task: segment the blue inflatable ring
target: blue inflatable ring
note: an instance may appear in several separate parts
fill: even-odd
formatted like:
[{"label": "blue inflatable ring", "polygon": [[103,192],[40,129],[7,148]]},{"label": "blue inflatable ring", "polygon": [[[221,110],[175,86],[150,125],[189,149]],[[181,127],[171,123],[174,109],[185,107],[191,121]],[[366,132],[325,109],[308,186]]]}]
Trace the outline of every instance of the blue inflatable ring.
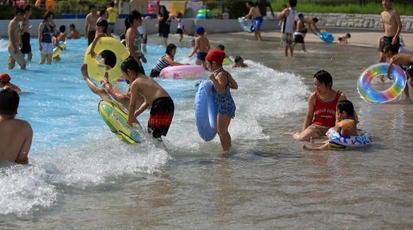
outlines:
[{"label": "blue inflatable ring", "polygon": [[195,118],[198,131],[201,138],[206,141],[211,141],[216,136],[217,130],[217,105],[215,101],[215,88],[212,82],[208,80],[201,81],[196,89],[195,102]]},{"label": "blue inflatable ring", "polygon": [[320,32],[322,33],[318,33],[320,34],[318,35],[321,40],[327,43],[332,43],[334,40],[334,38],[332,34],[327,32]]}]

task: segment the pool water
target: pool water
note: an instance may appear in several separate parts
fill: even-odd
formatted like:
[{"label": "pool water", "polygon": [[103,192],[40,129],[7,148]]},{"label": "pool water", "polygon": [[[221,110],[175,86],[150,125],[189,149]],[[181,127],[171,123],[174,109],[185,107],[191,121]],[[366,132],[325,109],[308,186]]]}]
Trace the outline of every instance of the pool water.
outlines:
[{"label": "pool water", "polygon": [[[411,138],[413,131],[413,108],[408,100],[382,104],[368,104],[359,97],[356,88],[361,66],[368,66],[377,62],[377,54],[374,48],[320,43],[307,43],[308,54],[295,51],[295,58],[285,58],[277,40],[271,39],[261,42],[251,41],[251,34],[229,36],[209,34],[212,48],[221,42],[230,56],[241,55],[250,67],[245,69],[231,69],[225,66],[239,84],[239,89],[232,92],[237,108],[236,117],[231,122],[229,130],[231,134],[234,148],[230,155],[222,155],[218,136],[212,142],[203,142],[196,129],[194,113],[195,80],[170,80],[156,79],[170,94],[175,103],[175,117],[161,147],[147,138],[141,145],[131,146],[124,143],[111,133],[97,111],[99,97],[90,92],[79,72],[87,42],[83,39],[67,42],[67,50],[61,54],[62,60],[51,65],[38,66],[39,54],[34,52],[33,62],[28,65],[26,70],[6,70],[23,91],[18,117],[30,121],[34,130],[34,139],[29,158],[30,166],[7,164],[0,166],[0,228],[13,229],[270,229],[413,229],[413,197]],[[340,151],[304,152],[301,148],[302,143],[294,140],[283,132],[300,130],[306,112],[308,95],[314,90],[312,83],[314,73],[325,68],[334,77],[333,88],[342,90],[354,104],[360,120],[359,126],[373,135],[373,145],[367,148]],[[157,46],[154,37],[150,37],[151,44],[148,48],[148,63],[144,65],[147,75],[156,61],[164,52],[164,48]],[[194,58],[188,58],[190,40],[178,44],[178,36],[169,39],[179,46],[176,61],[193,64]],[[4,40],[0,40],[0,62],[5,70],[7,64],[7,53]],[[146,124],[148,112],[138,117],[141,124]],[[126,89],[125,82],[119,82],[118,87]]]},{"label": "pool water", "polygon": [[[218,137],[213,142],[205,143],[198,135],[194,119],[194,105],[195,85],[200,80],[174,80],[156,79],[169,92],[176,106],[174,119],[167,136],[163,138],[166,149],[157,147],[150,141],[137,146],[126,145],[110,132],[98,112],[99,97],[90,91],[81,76],[80,67],[83,62],[83,54],[87,45],[87,40],[67,40],[67,49],[61,53],[61,60],[50,65],[38,65],[39,53],[34,51],[33,61],[27,65],[27,70],[21,70],[17,67],[7,71],[12,78],[12,82],[22,89],[18,118],[27,120],[33,126],[34,136],[30,156],[31,170],[39,171],[40,175],[36,176],[32,175],[34,179],[50,188],[44,195],[44,201],[35,204],[40,206],[55,202],[60,192],[55,188],[56,184],[66,186],[71,185],[83,187],[99,184],[104,184],[120,175],[140,172],[152,174],[174,159],[173,155],[183,155],[190,154],[201,155],[221,152]],[[259,121],[259,117],[273,115],[278,116],[299,110],[305,104],[301,97],[308,94],[307,87],[303,85],[298,76],[278,73],[257,63],[250,62],[252,68],[244,70],[231,70],[240,86],[239,90],[233,92],[237,105],[237,118],[232,121],[230,132],[234,141],[245,140],[253,144],[254,141],[267,138],[262,132],[263,128]],[[148,46],[147,61],[144,65],[147,75],[158,58],[166,51],[162,46]],[[25,203],[33,194],[21,197],[23,208],[16,204],[6,209],[0,209],[4,213],[20,213],[28,211],[32,208]],[[187,58],[190,48],[179,48],[175,60],[184,63],[193,63],[194,59]],[[26,177],[28,169],[16,166],[16,173],[22,179]],[[7,63],[7,50],[0,50],[0,63]],[[143,125],[147,123],[148,111],[138,118]],[[118,82],[117,86],[125,92],[127,86],[125,82]],[[273,98],[279,99],[275,110],[269,109],[274,103]],[[42,189],[38,186],[29,189]],[[37,44],[34,39],[31,44]]]}]

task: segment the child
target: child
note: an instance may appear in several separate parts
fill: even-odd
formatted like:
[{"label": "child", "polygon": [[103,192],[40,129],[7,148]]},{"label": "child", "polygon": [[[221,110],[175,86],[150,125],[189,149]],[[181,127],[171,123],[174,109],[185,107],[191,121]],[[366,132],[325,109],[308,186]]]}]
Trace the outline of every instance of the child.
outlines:
[{"label": "child", "polygon": [[[160,139],[162,135],[166,136],[172,121],[174,114],[174,103],[167,91],[152,78],[142,74],[139,65],[133,57],[129,57],[122,63],[121,68],[123,74],[126,80],[132,82],[130,85],[130,93],[131,97],[129,107],[129,111],[136,111],[129,113],[127,124],[132,126],[138,116],[150,106],[151,108],[148,123],[148,130],[154,138]],[[140,107],[136,110],[136,103],[139,98],[144,98],[144,101]]]},{"label": "child", "polygon": [[[99,14],[98,12],[99,18],[98,17],[97,21],[101,21],[104,20],[108,21],[108,14],[106,8],[102,8],[99,12]],[[112,33],[110,29],[108,29],[107,29],[106,33],[107,35],[107,36],[111,37],[112,35]],[[108,27],[109,28],[109,24],[108,22]]]},{"label": "child", "polygon": [[205,31],[203,27],[202,26],[198,26],[195,30],[197,36],[195,40],[195,46],[194,46],[192,51],[188,56],[188,57],[192,57],[196,52],[197,56],[196,63],[198,65],[203,65],[205,69],[206,67],[205,62],[205,58],[210,48],[210,44],[208,39],[205,35]]},{"label": "child", "polygon": [[183,15],[182,13],[178,13],[178,15],[176,17],[177,25],[177,29],[176,33],[179,34],[180,37],[179,42],[181,42],[183,38],[183,35],[186,34],[187,34],[184,27],[182,20]]},{"label": "child", "polygon": [[228,153],[232,146],[231,139],[228,129],[231,120],[235,115],[236,107],[230,92],[230,89],[237,89],[238,85],[231,75],[231,74],[224,70],[222,66],[223,61],[225,57],[225,52],[220,50],[214,49],[207,54],[206,59],[206,63],[207,69],[212,73],[208,76],[217,91],[214,96],[218,106],[217,124],[218,124],[217,130],[224,153]]},{"label": "child", "polygon": [[236,56],[234,60],[235,64],[231,67],[234,68],[243,68],[248,67],[248,65],[244,63],[244,61],[242,57],[240,56]]},{"label": "child", "polygon": [[[398,53],[399,46],[391,44],[390,45],[386,45],[383,49],[383,54],[385,55],[386,59],[389,59],[389,63],[387,71],[387,79],[391,79],[390,73],[391,71],[392,65],[395,64],[401,66],[405,71],[407,78],[408,81],[411,87],[413,87],[413,83],[411,79],[413,74],[413,56],[409,54],[403,53]],[[406,94],[407,99],[410,99],[409,91],[409,87],[407,85],[404,90],[405,96]]]},{"label": "child", "polygon": [[174,56],[176,53],[176,51],[177,47],[173,44],[169,44],[166,49],[165,54],[157,61],[150,74],[151,78],[158,77],[163,68],[170,66],[184,65],[184,64],[177,62],[174,61]]},{"label": "child", "polygon": [[3,90],[8,89],[12,89],[18,93],[21,93],[21,89],[17,86],[11,83],[10,82],[11,78],[10,77],[7,73],[1,73],[0,76],[0,87],[4,88],[3,89]]},{"label": "child", "polygon": [[[354,107],[352,103],[348,100],[342,100],[337,103],[336,110],[336,124],[332,129],[338,132],[342,136],[358,136],[357,131],[357,122],[355,119],[356,116],[354,111]],[[322,146],[315,147],[311,147],[307,146],[304,143],[303,148],[305,150],[321,150],[328,149],[330,144],[328,139]]]},{"label": "child", "polygon": [[348,43],[348,42],[347,40],[351,38],[351,34],[349,33],[347,33],[347,34],[338,38],[339,43],[340,45]]},{"label": "child", "polygon": [[297,43],[301,44],[303,53],[304,52],[307,53],[304,38],[307,32],[307,30],[304,24],[304,14],[300,13],[299,15],[298,13],[298,18],[295,23],[296,25],[296,30],[294,33],[294,37],[293,42],[294,40],[293,48]]},{"label": "child", "polygon": [[[61,45],[65,42],[66,38],[66,32],[65,34],[66,29],[65,25],[61,25],[59,28],[59,32],[56,36],[55,44],[54,44],[57,48],[62,50],[64,49]],[[54,60],[58,61],[62,60],[60,58],[60,55],[56,55],[58,56],[53,57]]]},{"label": "child", "polygon": [[[94,49],[98,41],[101,37],[107,37],[108,35],[106,34],[108,30],[108,22],[105,20],[98,20],[96,23],[96,27],[97,29],[95,38],[91,44],[91,48],[89,53],[93,58],[97,55],[94,51]],[[112,51],[103,51],[102,53],[102,57],[106,66],[106,70],[107,70],[114,67],[116,63],[116,57]]]},{"label": "child", "polygon": [[[230,64],[232,61],[226,53],[226,55],[224,60],[224,64]],[[221,50],[225,52],[225,46],[221,44],[220,44],[218,45],[217,45],[216,49]]]}]

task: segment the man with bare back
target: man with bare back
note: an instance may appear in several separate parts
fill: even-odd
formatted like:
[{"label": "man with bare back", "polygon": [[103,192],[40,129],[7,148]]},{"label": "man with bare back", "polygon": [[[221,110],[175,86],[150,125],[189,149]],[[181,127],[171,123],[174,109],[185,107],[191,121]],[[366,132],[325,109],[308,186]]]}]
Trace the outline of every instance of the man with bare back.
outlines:
[{"label": "man with bare back", "polygon": [[21,31],[19,23],[24,19],[24,10],[20,8],[17,8],[15,13],[15,17],[9,22],[8,27],[8,38],[9,36],[8,49],[9,54],[8,63],[8,69],[13,69],[15,65],[15,61],[16,62],[20,65],[21,69],[25,69],[26,67],[26,63],[24,59],[24,57],[21,51],[20,50]]},{"label": "man with bare back", "polygon": [[261,41],[261,35],[260,31],[263,20],[263,18],[258,8],[257,9],[252,1],[248,1],[247,3],[246,1],[246,6],[249,10],[249,13],[243,18],[251,18],[252,22],[252,31],[254,32],[255,38],[257,41]]},{"label": "man with bare back", "polygon": [[33,131],[30,125],[27,121],[16,119],[15,118],[19,104],[19,96],[17,92],[12,89],[8,88],[0,91],[0,156],[0,162],[13,162],[21,164],[28,164],[28,155],[32,142]]},{"label": "man with bare back", "polygon": [[31,17],[33,11],[33,7],[30,5],[26,5],[24,9],[25,12],[23,21],[21,23],[21,51],[23,55],[28,54],[27,61],[30,62],[32,58],[32,53],[30,41],[31,36],[30,33],[31,26],[29,22],[29,18]]},{"label": "man with bare back", "polygon": [[95,37],[96,30],[95,25],[96,27],[96,23],[99,17],[98,13],[97,12],[97,7],[94,5],[90,5],[89,8],[90,13],[86,16],[85,21],[85,36],[88,40],[88,45],[90,45],[93,41]]},{"label": "man with bare back", "polygon": [[383,23],[384,36],[381,39],[380,46],[379,44],[378,50],[380,51],[379,62],[385,62],[386,60],[386,56],[383,52],[383,48],[387,45],[392,44],[397,46],[398,49],[399,45],[399,37],[402,27],[401,18],[400,20],[400,15],[396,10],[392,8],[393,0],[382,0],[382,4],[384,8],[384,10],[381,14],[381,19]]}]

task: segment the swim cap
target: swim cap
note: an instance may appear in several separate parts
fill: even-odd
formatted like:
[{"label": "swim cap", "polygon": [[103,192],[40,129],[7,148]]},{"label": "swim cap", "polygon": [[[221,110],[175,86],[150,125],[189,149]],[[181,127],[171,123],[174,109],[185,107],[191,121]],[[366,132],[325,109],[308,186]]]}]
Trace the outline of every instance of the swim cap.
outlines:
[{"label": "swim cap", "polygon": [[9,75],[6,73],[1,73],[0,76],[0,81],[5,82],[3,83],[8,83],[11,79]]},{"label": "swim cap", "polygon": [[195,30],[196,33],[199,34],[203,34],[205,31],[203,27],[201,26],[197,26]]},{"label": "swim cap", "polygon": [[212,63],[213,61],[217,63],[218,65],[222,65],[224,59],[226,55],[224,51],[215,49],[210,51],[209,51],[206,57],[206,60]]},{"label": "swim cap", "polygon": [[298,18],[303,18],[304,16],[304,14],[303,13],[299,13],[298,16]]}]

